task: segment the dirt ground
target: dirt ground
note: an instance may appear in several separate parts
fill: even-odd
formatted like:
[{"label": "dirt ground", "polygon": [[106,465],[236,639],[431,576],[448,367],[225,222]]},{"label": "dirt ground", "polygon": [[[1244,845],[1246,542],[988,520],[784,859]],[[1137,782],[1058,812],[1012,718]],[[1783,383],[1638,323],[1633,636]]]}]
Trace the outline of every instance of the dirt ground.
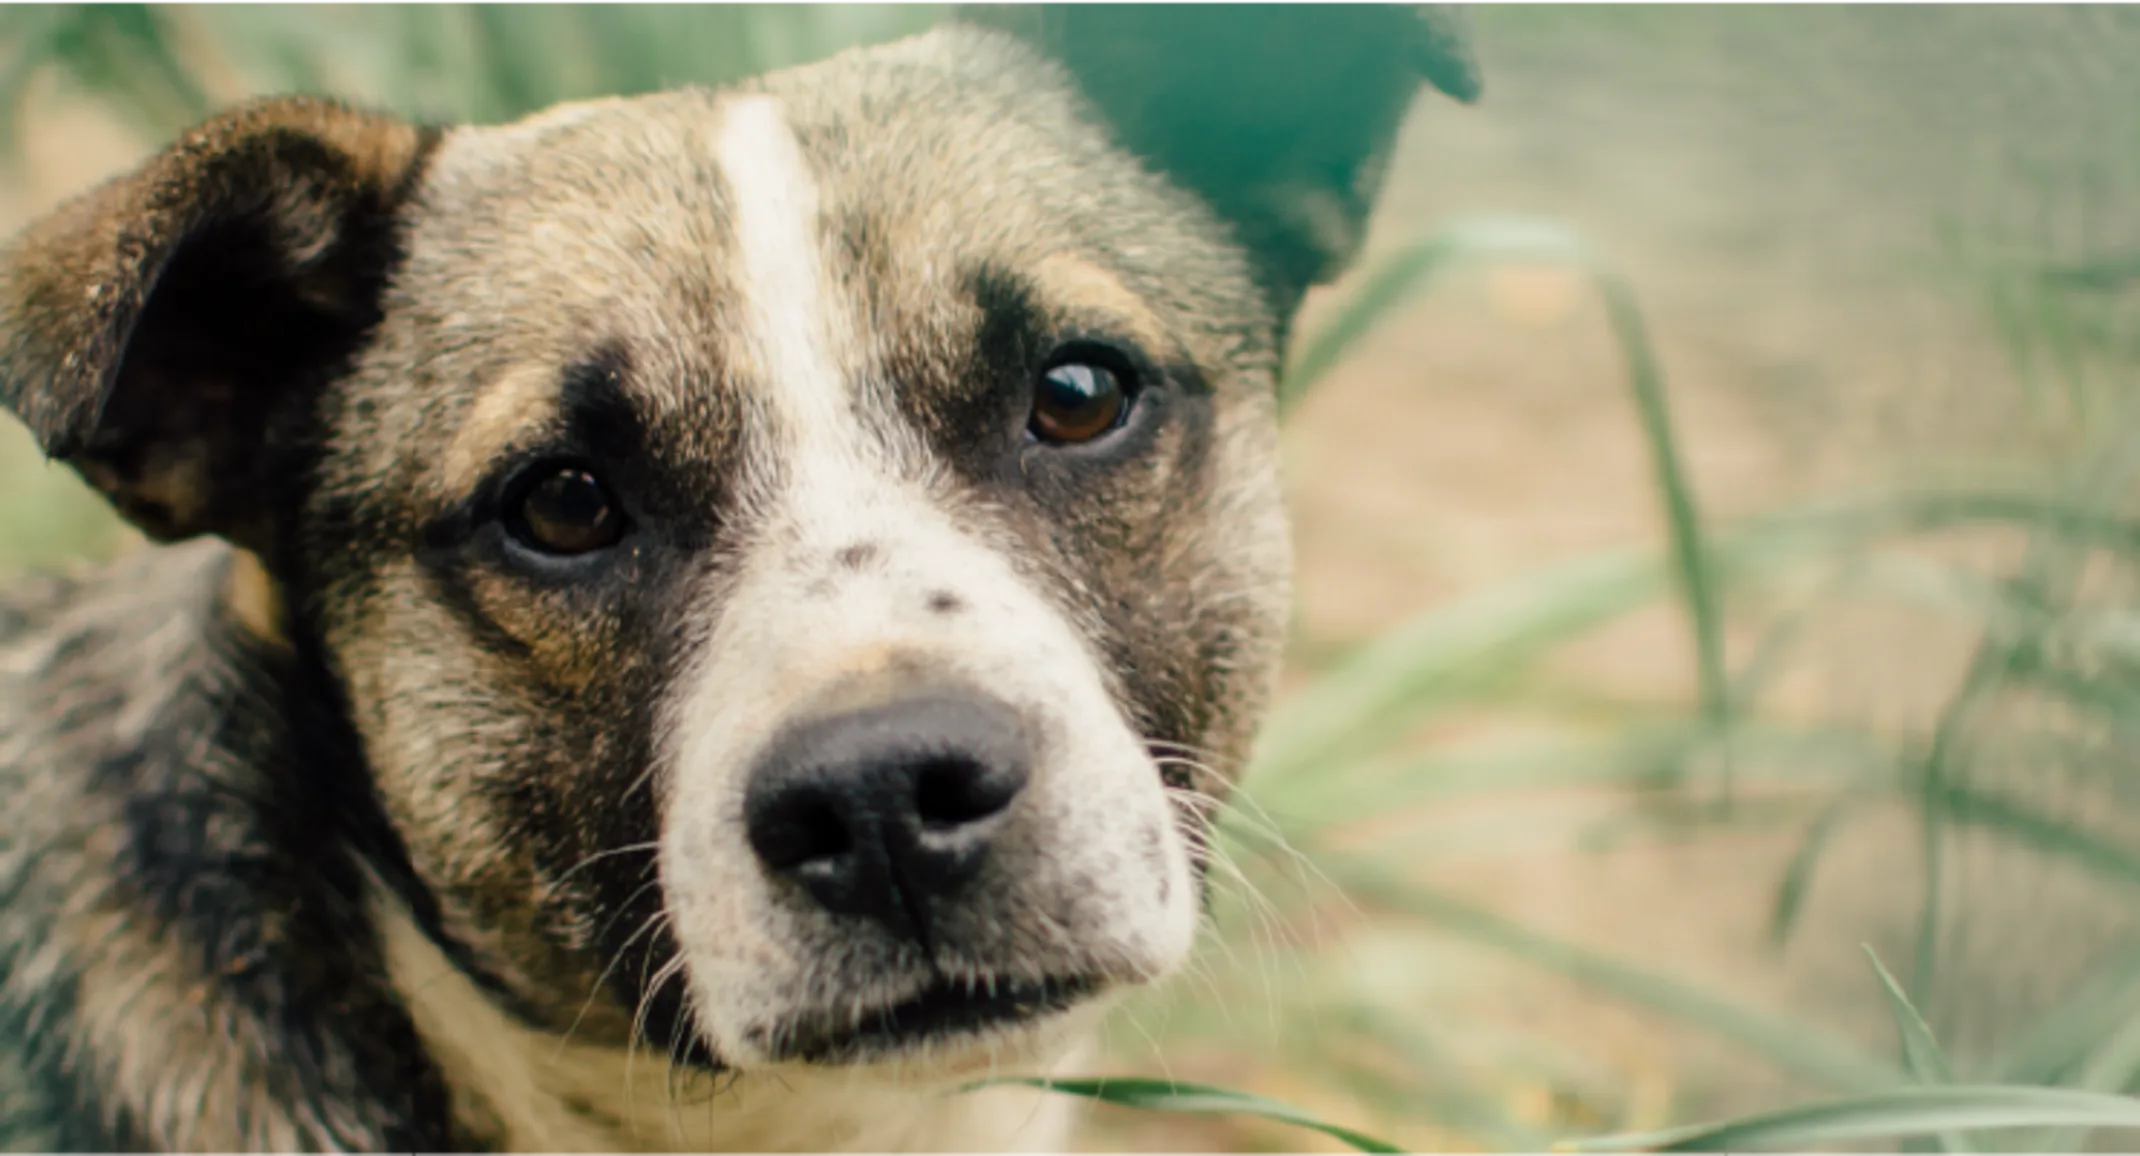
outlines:
[{"label": "dirt ground", "polygon": [[[2087,170],[2096,189],[2140,191],[2129,169],[2100,164],[2099,143],[2124,130],[2140,85],[2117,61],[2140,44],[2129,17],[2058,9],[1491,11],[1479,23],[1489,94],[1475,109],[1425,99],[1407,129],[1372,237],[1377,250],[1472,212],[1540,214],[1577,227],[1633,279],[1653,328],[1704,511],[1723,519],[1850,487],[2017,462],[2056,461],[2078,442],[2074,416],[2024,389],[1944,237],[1956,221],[1988,234],[2064,213],[2055,172]],[[1640,430],[1602,314],[1578,281],[1551,269],[1509,269],[1462,280],[1385,329],[1300,407],[1286,436],[1299,556],[1299,632],[1305,648],[1328,649],[1546,564],[1610,547],[1661,542],[1663,525]],[[1887,1020],[1855,945],[1893,939],[1918,887],[1915,841],[1900,815],[1851,828],[1816,879],[1801,941],[1780,957],[1764,940],[1770,891],[1795,845],[1795,830],[1643,845],[1609,855],[1521,848],[1458,855],[1437,877],[1515,918],[1618,956],[1658,960],[1719,990],[1881,1042]],[[1471,1019],[1492,1015],[1565,1036],[1631,1097],[1739,1105],[1776,1093],[1771,1077],[1734,1054],[1503,961],[1478,956],[1449,991]],[[1793,711],[1920,724],[1953,689],[1972,639],[1954,627],[1891,616],[1833,622],[1779,697]],[[143,144],[87,111],[56,109],[34,119],[23,167],[0,201],[6,226],[138,156]],[[1571,657],[1571,668],[1614,688],[1684,695],[1692,683],[1683,627],[1663,611],[1616,628]],[[1148,1147],[1240,1142],[1245,1134],[1111,1115],[1096,1136]],[[2110,214],[2074,244],[2140,236],[2130,219]],[[1592,817],[1624,804],[1586,796]],[[1266,1070],[1263,1091],[1296,1092]]]}]

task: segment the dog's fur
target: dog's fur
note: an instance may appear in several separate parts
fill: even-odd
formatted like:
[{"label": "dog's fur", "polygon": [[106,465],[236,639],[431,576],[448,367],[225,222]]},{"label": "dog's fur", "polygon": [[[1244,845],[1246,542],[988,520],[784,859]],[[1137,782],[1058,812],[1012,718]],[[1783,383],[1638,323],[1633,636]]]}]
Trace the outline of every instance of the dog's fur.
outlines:
[{"label": "dog's fur", "polygon": [[[1468,100],[1477,83],[1450,13],[1387,8],[1084,8],[977,10],[935,32],[734,87],[567,105],[505,127],[432,130],[310,99],[276,99],[231,112],[33,226],[0,257],[0,400],[160,545],[90,575],[29,585],[0,603],[0,1131],[16,1147],[120,1149],[1054,1146],[1062,1141],[1054,1099],[954,1090],[987,1072],[1044,1071],[1070,1057],[1111,994],[1177,968],[1198,919],[1200,815],[1244,756],[1277,664],[1290,565],[1275,472],[1273,394],[1285,316],[1352,249],[1394,130],[1421,78]],[[971,889],[915,940],[825,911],[760,868],[742,831],[745,771],[796,723],[925,686],[987,696],[1016,712],[1034,767]],[[632,526],[617,547],[572,560],[529,556],[499,529],[499,487],[527,462],[560,455],[597,464]],[[1039,361],[1066,338],[1129,349],[1145,383],[1124,426],[1089,445],[1023,439]],[[937,983],[964,994],[1074,976],[1100,990],[989,1028],[858,1055],[839,1033]]]}]

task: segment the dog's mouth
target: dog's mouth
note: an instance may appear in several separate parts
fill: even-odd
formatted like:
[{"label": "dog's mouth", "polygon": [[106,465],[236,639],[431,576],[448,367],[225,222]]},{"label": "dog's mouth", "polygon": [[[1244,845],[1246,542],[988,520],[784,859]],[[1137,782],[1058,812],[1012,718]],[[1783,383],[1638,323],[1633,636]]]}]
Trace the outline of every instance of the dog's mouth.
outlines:
[{"label": "dog's mouth", "polygon": [[788,1020],[779,1031],[764,1033],[763,1044],[775,1061],[820,1064],[854,1064],[919,1049],[924,1046],[1000,1029],[1024,1026],[1069,1010],[1097,993],[1103,985],[1097,977],[1081,976],[1033,981],[936,981],[912,998],[896,1005],[858,1012],[812,1011]]}]

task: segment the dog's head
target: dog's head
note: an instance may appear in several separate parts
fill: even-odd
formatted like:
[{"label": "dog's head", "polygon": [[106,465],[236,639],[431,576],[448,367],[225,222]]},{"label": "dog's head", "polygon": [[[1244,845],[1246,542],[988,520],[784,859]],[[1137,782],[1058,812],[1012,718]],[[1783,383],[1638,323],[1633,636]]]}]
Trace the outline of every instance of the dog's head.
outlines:
[{"label": "dog's head", "polygon": [[1180,965],[1198,919],[1200,800],[1241,763],[1271,682],[1287,604],[1288,549],[1275,473],[1273,387],[1282,322],[1308,284],[1349,254],[1397,122],[1422,77],[1468,98],[1470,65],[1445,13],[1379,8],[1075,8],[970,13],[967,23],[735,87],[573,104],[509,126],[431,131],[313,100],[272,100],[225,116],[32,228],[0,263],[0,399],[152,536],[224,535],[277,593],[247,619],[335,676],[382,809],[441,940],[529,1024],[584,1040],[648,1039],[733,1067],[961,1054],[1040,1040],[1058,1012]]}]

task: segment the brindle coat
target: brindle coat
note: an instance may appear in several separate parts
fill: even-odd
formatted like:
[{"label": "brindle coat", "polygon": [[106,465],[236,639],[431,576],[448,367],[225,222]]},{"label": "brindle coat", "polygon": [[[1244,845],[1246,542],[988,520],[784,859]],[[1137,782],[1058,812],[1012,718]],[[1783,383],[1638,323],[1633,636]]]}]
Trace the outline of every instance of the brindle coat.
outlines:
[{"label": "brindle coat", "polygon": [[[0,401],[161,545],[89,575],[30,584],[0,603],[0,1135],[32,1148],[907,1147],[1060,1143],[1027,1099],[937,1095],[987,1069],[1059,1062],[1110,991],[1173,971],[1195,926],[1196,791],[1218,791],[1245,754],[1278,659],[1290,566],[1276,483],[1272,387],[1286,318],[1307,286],[1350,254],[1396,125],[1421,78],[1467,100],[1477,84],[1454,16],[1397,8],[1075,8],[973,11],[936,32],[736,86],[565,106],[511,126],[433,130],[311,99],[275,99],[233,111],[34,225],[0,257]],[[917,946],[814,910],[756,870],[735,819],[743,767],[791,721],[923,683],[983,689],[1019,710],[1039,768],[973,894]],[[632,529],[616,547],[584,558],[533,557],[499,529],[501,494],[529,463],[567,459],[599,468]],[[943,983],[970,998],[997,983],[1039,985],[1036,1019],[851,1065],[800,1042]],[[1039,362],[1067,342],[1106,343],[1142,383],[1123,427],[1085,446],[1022,438]],[[680,1108],[676,1072],[718,1078]]]}]

